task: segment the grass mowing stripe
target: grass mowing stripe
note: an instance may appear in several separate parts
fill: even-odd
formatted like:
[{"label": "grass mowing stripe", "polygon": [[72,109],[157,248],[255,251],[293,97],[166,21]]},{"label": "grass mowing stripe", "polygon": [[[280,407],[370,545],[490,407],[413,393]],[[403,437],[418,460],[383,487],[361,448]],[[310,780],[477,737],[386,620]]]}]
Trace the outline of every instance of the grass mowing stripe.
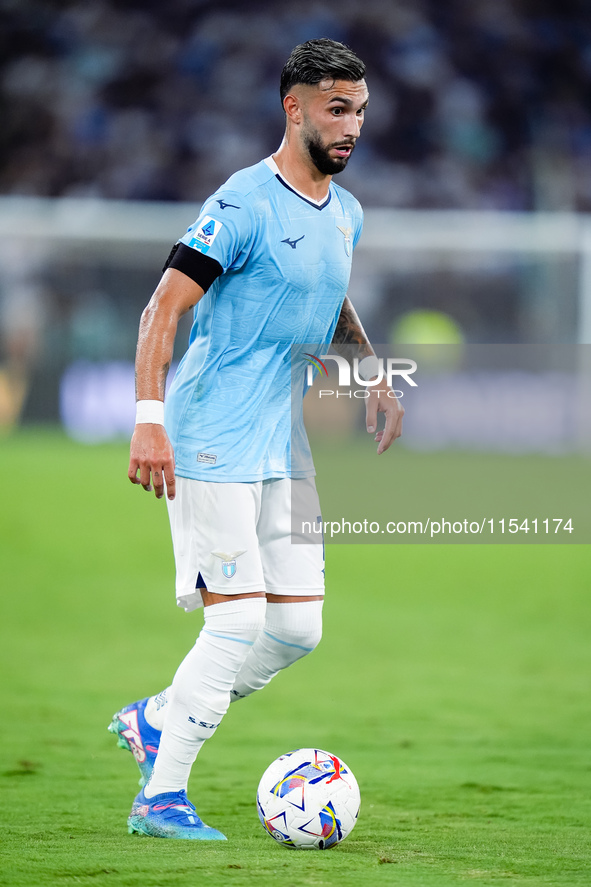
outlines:
[{"label": "grass mowing stripe", "polygon": [[[137,769],[129,754],[117,750],[105,727],[116,707],[164,686],[200,628],[200,618],[178,612],[173,602],[173,568],[165,506],[128,484],[125,445],[82,447],[55,433],[31,431],[1,442],[6,470],[0,532],[4,592],[0,605],[0,672],[3,687],[0,882],[12,885],[110,884],[149,887],[184,887],[205,880],[214,885],[438,885],[579,885],[588,884],[590,771],[588,754],[589,562],[587,546],[328,546],[325,636],[319,648],[250,700],[233,705],[215,739],[204,747],[191,778],[190,794],[204,820],[228,833],[228,845],[205,846],[130,837],[124,823],[136,789]],[[263,769],[282,751],[315,744],[340,754],[357,775],[363,796],[360,822],[346,843],[328,853],[292,853],[272,843],[258,822],[253,797]]]}]

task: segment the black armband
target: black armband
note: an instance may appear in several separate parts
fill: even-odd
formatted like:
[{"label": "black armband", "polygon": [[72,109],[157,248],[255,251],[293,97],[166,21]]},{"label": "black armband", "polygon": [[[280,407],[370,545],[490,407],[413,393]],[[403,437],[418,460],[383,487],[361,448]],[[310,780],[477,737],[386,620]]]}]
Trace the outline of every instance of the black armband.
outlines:
[{"label": "black armband", "polygon": [[223,272],[223,268],[217,260],[210,258],[178,241],[173,247],[164,266],[163,272],[169,268],[173,268],[182,272],[196,283],[206,292],[212,284]]}]

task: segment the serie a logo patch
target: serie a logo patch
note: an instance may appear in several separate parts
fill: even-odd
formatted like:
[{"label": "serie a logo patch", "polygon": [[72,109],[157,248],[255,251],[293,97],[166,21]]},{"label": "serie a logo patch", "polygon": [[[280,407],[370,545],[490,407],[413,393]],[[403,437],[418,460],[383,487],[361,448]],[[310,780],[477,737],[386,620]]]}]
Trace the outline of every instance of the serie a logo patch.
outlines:
[{"label": "serie a logo patch", "polygon": [[207,215],[202,221],[200,225],[197,229],[188,245],[205,254],[208,252],[219,232],[223,226],[223,223]]}]

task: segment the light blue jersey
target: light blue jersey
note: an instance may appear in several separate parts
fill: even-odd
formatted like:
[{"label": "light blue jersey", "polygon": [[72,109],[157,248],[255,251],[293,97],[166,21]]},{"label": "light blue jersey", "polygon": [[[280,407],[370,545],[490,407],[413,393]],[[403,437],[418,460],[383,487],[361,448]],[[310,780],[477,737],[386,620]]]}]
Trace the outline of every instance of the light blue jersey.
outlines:
[{"label": "light blue jersey", "polygon": [[[315,343],[325,350],[332,338],[349,282],[352,253],[362,230],[361,205],[345,190],[331,182],[327,198],[318,204],[298,192],[282,179],[272,158],[235,174],[204,204],[199,218],[180,242],[216,260],[224,270],[196,306],[188,347],[166,396],[165,425],[175,452],[177,475],[195,479],[222,482],[250,482],[274,478],[313,476],[314,470],[303,424],[302,409],[307,363],[303,357],[292,374],[292,344]],[[297,392],[292,412],[292,380]]]}]

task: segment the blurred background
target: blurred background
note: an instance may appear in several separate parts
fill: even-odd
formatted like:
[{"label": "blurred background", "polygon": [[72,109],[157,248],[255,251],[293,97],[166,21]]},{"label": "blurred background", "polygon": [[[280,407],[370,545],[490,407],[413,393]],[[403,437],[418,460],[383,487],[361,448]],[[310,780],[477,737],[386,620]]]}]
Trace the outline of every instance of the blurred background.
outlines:
[{"label": "blurred background", "polygon": [[[284,128],[278,89],[279,73],[294,44],[325,35],[349,44],[365,61],[371,98],[363,134],[348,169],[337,179],[365,205],[366,227],[356,255],[350,292],[371,338],[381,343],[560,344],[591,343],[591,142],[591,17],[585,0],[354,0],[304,2],[153,0],[0,0],[0,428],[6,433],[21,423],[60,422],[79,439],[102,440],[128,434],[133,424],[133,360],[139,317],[157,282],[170,247],[196,217],[200,203],[237,169],[255,163],[278,148]],[[187,325],[178,336],[178,358],[185,347]]]}]

